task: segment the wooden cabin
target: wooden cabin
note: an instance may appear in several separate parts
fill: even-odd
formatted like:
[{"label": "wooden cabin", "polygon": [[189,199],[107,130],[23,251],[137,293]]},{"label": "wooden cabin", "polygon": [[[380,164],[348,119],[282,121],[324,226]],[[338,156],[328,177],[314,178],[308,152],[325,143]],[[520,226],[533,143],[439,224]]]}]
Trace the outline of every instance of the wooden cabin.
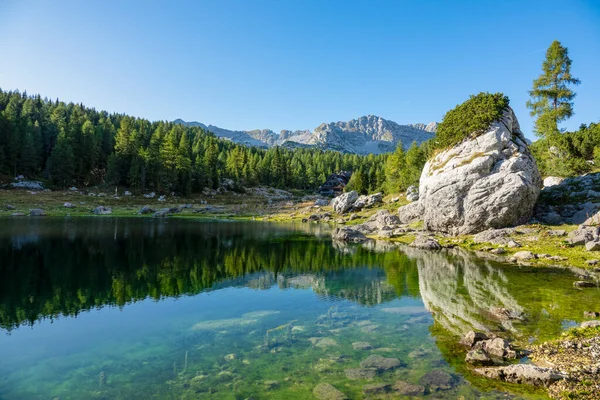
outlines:
[{"label": "wooden cabin", "polygon": [[342,171],[338,173],[331,174],[323,184],[319,187],[318,191],[320,195],[327,196],[337,196],[343,193],[345,187],[348,183],[351,176],[351,172],[346,171]]}]

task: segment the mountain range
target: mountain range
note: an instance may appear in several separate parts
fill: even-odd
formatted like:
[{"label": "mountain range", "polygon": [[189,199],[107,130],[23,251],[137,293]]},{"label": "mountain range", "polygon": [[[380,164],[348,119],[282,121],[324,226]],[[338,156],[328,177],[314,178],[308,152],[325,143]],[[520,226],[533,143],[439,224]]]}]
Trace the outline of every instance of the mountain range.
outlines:
[{"label": "mountain range", "polygon": [[225,129],[211,125],[205,125],[199,122],[188,122],[178,119],[173,122],[184,125],[200,127],[213,133],[215,136],[241,144],[266,148],[274,146],[294,147],[313,147],[363,155],[368,154],[378,154],[393,151],[400,140],[406,149],[414,141],[420,143],[433,137],[437,129],[437,123],[401,125],[395,122],[373,115],[369,115],[345,122],[324,123],[315,128],[312,132],[308,130],[299,130],[295,131],[283,130],[279,133],[268,129],[260,130],[238,131]]}]

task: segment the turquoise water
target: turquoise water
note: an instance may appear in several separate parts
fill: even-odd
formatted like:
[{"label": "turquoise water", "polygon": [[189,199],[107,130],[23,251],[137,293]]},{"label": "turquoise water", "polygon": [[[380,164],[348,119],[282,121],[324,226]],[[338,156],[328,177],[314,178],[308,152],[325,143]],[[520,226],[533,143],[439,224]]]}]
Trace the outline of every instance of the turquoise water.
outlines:
[{"label": "turquoise water", "polygon": [[[600,303],[599,290],[580,291],[572,288],[573,277],[568,272],[545,269],[525,269],[482,261],[462,251],[430,253],[378,243],[367,247],[345,246],[331,242],[325,228],[317,225],[289,225],[264,223],[102,218],[98,219],[56,219],[0,220],[0,399],[312,399],[315,386],[327,382],[351,398],[402,398],[392,386],[399,381],[423,387],[422,398],[545,398],[542,393],[485,381],[472,376],[464,366],[464,353],[456,344],[459,336],[468,329],[492,331],[523,343],[549,338],[582,319],[582,313]],[[351,373],[373,354],[393,360],[394,367],[357,380]],[[523,316],[517,320],[500,320],[489,311],[501,306]],[[385,394],[363,394],[366,385],[376,383],[390,384]]]}]

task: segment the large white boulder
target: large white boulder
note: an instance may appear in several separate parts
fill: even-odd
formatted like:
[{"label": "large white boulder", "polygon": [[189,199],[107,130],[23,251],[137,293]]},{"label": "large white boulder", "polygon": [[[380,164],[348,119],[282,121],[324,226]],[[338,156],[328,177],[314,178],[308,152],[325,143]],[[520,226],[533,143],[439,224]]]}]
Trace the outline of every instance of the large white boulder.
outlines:
[{"label": "large white boulder", "polygon": [[501,228],[526,222],[531,216],[542,185],[542,181],[534,159],[530,153],[516,117],[512,109],[506,108],[501,121],[496,121],[482,134],[439,153],[427,162],[420,177],[418,206],[411,206],[415,209],[423,210],[424,229],[457,235],[475,233],[492,228]]}]

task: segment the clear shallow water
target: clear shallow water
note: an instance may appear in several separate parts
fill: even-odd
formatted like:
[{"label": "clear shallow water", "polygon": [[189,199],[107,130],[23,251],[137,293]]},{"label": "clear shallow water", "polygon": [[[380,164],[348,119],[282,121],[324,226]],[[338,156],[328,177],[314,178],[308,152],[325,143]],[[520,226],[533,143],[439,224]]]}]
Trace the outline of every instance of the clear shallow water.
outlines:
[{"label": "clear shallow water", "polygon": [[[179,220],[121,219],[63,219],[0,220],[0,399],[248,399],[311,399],[313,388],[321,382],[331,383],[351,398],[363,398],[363,386],[372,383],[391,383],[400,380],[425,386],[427,398],[544,398],[543,394],[512,385],[501,385],[472,376],[463,364],[464,355],[456,344],[459,335],[470,329],[490,330],[524,343],[552,337],[570,325],[581,321],[584,310],[594,310],[600,303],[600,292],[595,289],[583,291],[572,288],[573,276],[566,272],[544,269],[525,269],[482,261],[465,252],[424,252],[378,243],[368,248],[332,244],[323,227],[312,225],[280,225],[261,223],[215,223]],[[399,359],[401,365],[370,380],[349,380],[345,370],[357,368],[370,354]],[[522,319],[501,319],[490,312],[498,306],[510,310]],[[432,371],[448,380],[438,391],[430,379]]]}]

